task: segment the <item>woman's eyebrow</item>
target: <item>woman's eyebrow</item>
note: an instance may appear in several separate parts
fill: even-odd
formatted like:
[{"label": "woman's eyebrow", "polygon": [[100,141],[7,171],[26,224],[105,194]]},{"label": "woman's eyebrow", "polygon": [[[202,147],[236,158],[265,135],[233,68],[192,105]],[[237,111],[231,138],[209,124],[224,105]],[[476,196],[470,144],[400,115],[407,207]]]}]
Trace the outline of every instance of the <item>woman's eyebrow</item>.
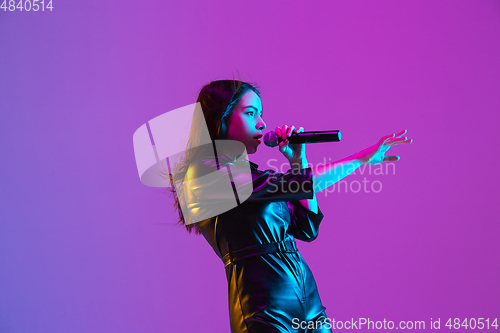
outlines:
[{"label": "woman's eyebrow", "polygon": [[[256,107],[249,105],[251,106],[244,106],[244,109],[251,108],[255,109],[255,111],[259,111],[258,110]],[[261,110],[261,113],[263,113],[263,110]]]}]

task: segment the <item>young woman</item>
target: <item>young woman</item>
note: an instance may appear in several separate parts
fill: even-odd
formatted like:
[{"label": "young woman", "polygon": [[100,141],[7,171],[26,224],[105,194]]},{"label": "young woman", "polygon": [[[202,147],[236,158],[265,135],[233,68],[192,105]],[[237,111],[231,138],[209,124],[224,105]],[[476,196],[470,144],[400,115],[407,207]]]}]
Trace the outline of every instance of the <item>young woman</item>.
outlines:
[{"label": "young woman", "polygon": [[[189,232],[193,231],[204,236],[224,264],[228,283],[230,324],[231,332],[252,332],[256,333],[277,332],[332,332],[312,273],[296,247],[295,239],[310,242],[318,236],[319,226],[324,216],[317,204],[315,193],[320,192],[346,176],[363,164],[373,164],[398,160],[399,156],[384,156],[388,149],[394,145],[413,142],[402,136],[407,132],[384,136],[377,144],[339,161],[311,168],[308,166],[304,144],[290,145],[287,139],[294,132],[304,132],[303,127],[288,126],[276,127],[275,132],[283,138],[278,150],[290,161],[291,168],[285,173],[279,173],[272,170],[259,171],[258,165],[247,160],[246,153],[253,154],[257,151],[266,124],[263,119],[263,110],[257,87],[246,82],[230,80],[219,80],[210,83],[202,88],[197,99],[202,109],[204,119],[193,119],[189,142],[184,158],[175,168],[172,180],[176,186],[175,206],[179,213],[179,220]],[[217,215],[210,215],[225,202],[249,187],[250,192],[246,200]],[[213,144],[201,144],[199,123],[205,122]],[[234,172],[238,165],[250,167],[251,180],[243,173]],[[235,140],[243,145],[221,145],[219,140]],[[217,178],[201,182],[196,181],[217,171]],[[220,190],[230,179],[234,192]],[[182,212],[183,208],[190,213],[189,220],[197,223],[187,223]],[[201,221],[203,214],[208,217]]]}]

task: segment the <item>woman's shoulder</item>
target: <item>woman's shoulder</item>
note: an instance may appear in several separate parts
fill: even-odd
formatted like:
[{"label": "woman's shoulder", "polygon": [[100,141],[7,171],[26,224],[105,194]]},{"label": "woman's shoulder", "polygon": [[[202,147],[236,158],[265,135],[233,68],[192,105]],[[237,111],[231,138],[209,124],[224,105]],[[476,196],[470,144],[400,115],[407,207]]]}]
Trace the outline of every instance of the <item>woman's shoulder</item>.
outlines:
[{"label": "woman's shoulder", "polygon": [[236,167],[248,170],[263,172],[258,169],[258,165],[252,162],[245,158],[240,158],[235,161],[231,160],[224,154],[219,155],[208,155],[198,158],[194,161],[190,163],[188,170],[186,174],[187,180],[195,179],[209,174],[215,172],[223,167],[227,166]]},{"label": "woman's shoulder", "polygon": [[196,159],[190,163],[186,175],[186,180],[190,180],[198,178],[206,175],[216,171],[218,166],[217,162],[218,162],[215,156],[205,156]]}]

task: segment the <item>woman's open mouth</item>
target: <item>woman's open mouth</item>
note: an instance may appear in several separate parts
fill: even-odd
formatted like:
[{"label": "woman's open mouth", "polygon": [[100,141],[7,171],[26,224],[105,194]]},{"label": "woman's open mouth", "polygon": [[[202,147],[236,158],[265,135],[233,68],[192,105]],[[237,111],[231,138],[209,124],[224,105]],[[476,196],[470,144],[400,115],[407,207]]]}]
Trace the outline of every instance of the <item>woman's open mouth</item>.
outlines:
[{"label": "woman's open mouth", "polygon": [[254,141],[258,142],[259,145],[261,143],[260,138],[262,138],[262,136],[264,135],[260,134],[258,135],[253,138],[254,140]]}]

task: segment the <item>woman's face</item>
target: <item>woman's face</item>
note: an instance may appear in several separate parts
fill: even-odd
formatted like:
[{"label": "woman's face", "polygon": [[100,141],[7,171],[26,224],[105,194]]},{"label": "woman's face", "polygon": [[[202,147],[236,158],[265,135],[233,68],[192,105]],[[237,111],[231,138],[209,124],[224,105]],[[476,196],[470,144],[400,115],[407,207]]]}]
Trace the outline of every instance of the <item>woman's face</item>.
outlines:
[{"label": "woman's face", "polygon": [[261,140],[255,138],[262,138],[262,132],[266,127],[266,125],[262,118],[262,106],[260,97],[251,90],[243,95],[227,122],[227,135],[226,139],[241,141],[246,147],[248,155],[256,152]]}]

